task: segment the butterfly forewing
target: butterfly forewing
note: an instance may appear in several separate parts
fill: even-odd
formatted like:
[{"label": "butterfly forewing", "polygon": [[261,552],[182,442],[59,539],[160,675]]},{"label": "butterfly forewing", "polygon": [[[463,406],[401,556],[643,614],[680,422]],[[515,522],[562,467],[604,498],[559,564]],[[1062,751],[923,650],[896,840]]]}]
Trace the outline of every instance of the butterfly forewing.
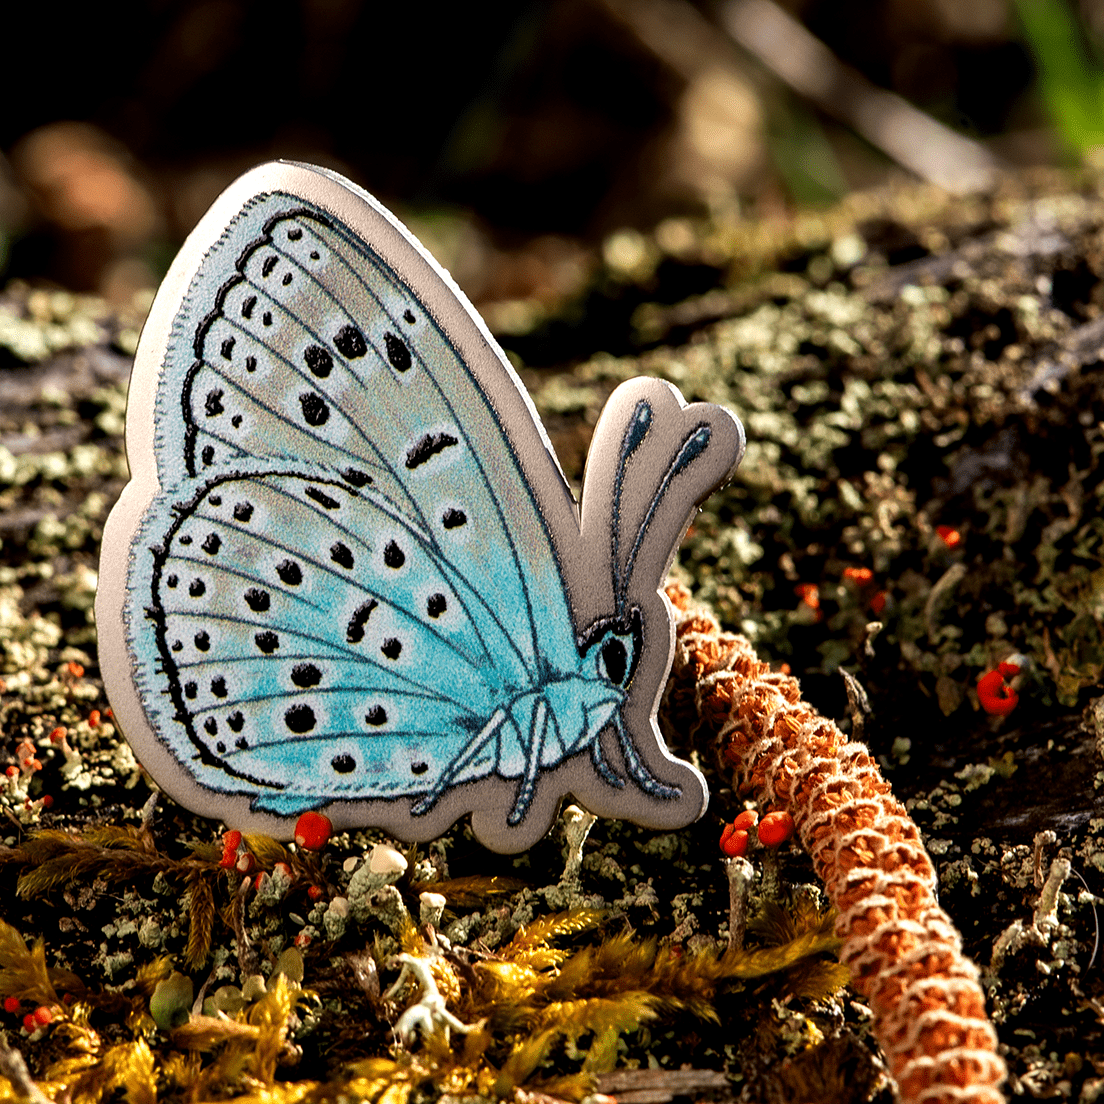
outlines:
[{"label": "butterfly forewing", "polygon": [[[539,653],[556,661],[559,644],[538,640],[539,622],[568,616],[563,590],[546,532],[506,437],[452,345],[417,297],[361,242],[327,216],[289,197],[271,196],[256,201],[237,220],[258,227],[252,236],[233,226],[202,267],[186,314],[195,326],[186,366],[177,354],[184,418],[183,434],[161,448],[164,467],[199,477],[260,458],[284,458],[321,464],[392,502],[396,512],[425,533],[451,568],[476,584],[493,577],[495,612],[532,671]],[[165,396],[176,388],[166,379]]]}]

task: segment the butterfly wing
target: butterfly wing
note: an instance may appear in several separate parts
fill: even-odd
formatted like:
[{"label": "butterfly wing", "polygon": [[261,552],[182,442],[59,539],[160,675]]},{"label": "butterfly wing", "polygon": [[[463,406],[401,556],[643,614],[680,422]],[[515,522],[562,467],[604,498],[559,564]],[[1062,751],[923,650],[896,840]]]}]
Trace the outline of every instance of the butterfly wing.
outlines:
[{"label": "butterfly wing", "polygon": [[[450,793],[468,780],[522,774],[526,734],[506,723],[480,737],[500,705],[557,670],[578,668],[574,626],[548,525],[571,526],[574,504],[519,382],[460,293],[399,225],[364,193],[315,169],[267,165],[235,184],[197,228],[159,293],[136,360],[128,421],[128,452],[134,477],[110,521],[104,549],[127,548],[125,560],[104,552],[99,607],[105,678],[123,728],[159,781],[193,809],[286,834],[288,816],[331,802],[336,822],[382,824],[409,838],[436,835],[474,800]],[[386,800],[425,792],[449,797],[414,824],[406,804]],[[546,800],[527,838],[543,833],[554,809]],[[290,586],[279,572],[295,563],[302,581]],[[510,801],[491,784],[493,803],[508,810]]]},{"label": "butterfly wing", "polygon": [[731,471],[743,444],[737,421],[717,407],[685,406],[675,390],[651,380],[623,386],[598,425],[581,520],[526,391],[462,294],[389,213],[346,180],[307,166],[275,164],[256,169],[229,187],[192,234],[158,293],[135,360],[126,438],[132,478],[107,523],[97,604],[101,665],[117,717],[147,769],[172,795],[197,812],[286,836],[298,811],[322,806],[338,826],[374,824],[407,839],[431,839],[466,811],[480,839],[505,851],[525,848],[542,835],[568,791],[597,812],[667,827],[691,821],[705,806],[702,776],[665,751],[654,713],[671,656],[671,618],[657,589],[694,504]]}]

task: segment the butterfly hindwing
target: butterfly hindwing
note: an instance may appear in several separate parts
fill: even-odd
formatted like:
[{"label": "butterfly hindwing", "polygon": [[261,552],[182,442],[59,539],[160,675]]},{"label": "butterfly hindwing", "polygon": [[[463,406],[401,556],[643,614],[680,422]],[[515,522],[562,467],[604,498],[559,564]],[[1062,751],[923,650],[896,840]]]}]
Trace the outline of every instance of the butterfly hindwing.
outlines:
[{"label": "butterfly hindwing", "polygon": [[506,634],[461,579],[440,565],[421,533],[404,527],[373,498],[336,481],[274,471],[212,480],[179,512],[154,559],[151,609],[162,668],[168,676],[172,706],[193,747],[189,756],[269,798],[275,790],[303,804],[341,797],[380,797],[422,792],[452,765],[503,693],[496,680],[524,677]]}]

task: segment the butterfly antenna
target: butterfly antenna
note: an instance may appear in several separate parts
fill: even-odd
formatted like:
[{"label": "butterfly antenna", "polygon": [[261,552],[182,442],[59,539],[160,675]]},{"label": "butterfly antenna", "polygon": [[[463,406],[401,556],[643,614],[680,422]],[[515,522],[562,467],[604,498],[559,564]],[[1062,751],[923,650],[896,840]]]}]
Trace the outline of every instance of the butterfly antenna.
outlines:
[{"label": "butterfly antenna", "polygon": [[627,559],[617,597],[618,611],[623,609],[629,581],[632,575],[635,561],[653,519],[673,479],[683,471],[699,456],[705,451],[712,434],[711,428],[705,424],[701,424],[686,437],[663,477],[653,497],[646,514],[641,524],[633,547]]},{"label": "butterfly antenna", "polygon": [[506,820],[511,826],[516,825],[525,817],[535,793],[537,775],[544,747],[548,726],[548,703],[544,697],[538,697],[534,704],[529,732],[530,742],[527,750],[525,770],[514,805]]},{"label": "butterfly antenna", "polygon": [[629,459],[645,438],[652,423],[653,414],[651,405],[641,399],[637,404],[622,441],[615,475],[612,508],[612,579],[618,617],[622,615],[629,571],[621,572],[619,566],[621,519],[621,504],[624,481]]}]

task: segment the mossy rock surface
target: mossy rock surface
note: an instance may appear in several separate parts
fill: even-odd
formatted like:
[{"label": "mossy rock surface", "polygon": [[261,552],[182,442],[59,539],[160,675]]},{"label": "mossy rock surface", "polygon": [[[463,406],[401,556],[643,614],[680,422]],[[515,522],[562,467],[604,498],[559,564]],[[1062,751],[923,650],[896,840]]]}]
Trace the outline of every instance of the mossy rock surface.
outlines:
[{"label": "mossy rock surface", "polygon": [[[841,209],[770,225],[690,223],[613,243],[585,298],[504,341],[536,398],[568,476],[577,484],[597,411],[617,382],[639,373],[669,378],[688,398],[728,403],[746,422],[749,450],[735,481],[708,502],[683,546],[675,571],[729,628],[747,633],[765,660],[790,666],[813,705],[868,742],[922,830],[940,873],[941,895],[984,979],[1018,1093],[1092,1101],[1104,1091],[1103,988],[1095,919],[1104,885],[1104,400],[1104,206],[1093,183],[1011,181],[991,196],[953,202],[922,188],[853,198]],[[798,850],[756,854],[758,924],[748,948],[787,947],[780,970],[752,979],[733,970],[705,985],[706,957],[727,946],[728,895],[719,832],[742,808],[709,748],[668,730],[673,748],[698,757],[714,795],[704,819],[682,832],[658,835],[609,821],[591,828],[578,878],[565,878],[565,826],[516,859],[486,853],[461,823],[380,885],[363,873],[377,833],[341,834],[315,857],[249,839],[250,877],[222,866],[223,829],[158,798],[111,724],[98,673],[92,607],[102,524],[127,475],[122,440],[126,379],[141,314],[60,293],[10,287],[0,295],[0,724],[11,764],[28,738],[42,764],[26,790],[7,784],[0,916],[27,939],[42,935],[50,982],[126,1075],[91,1084],[92,1099],[156,1081],[162,1100],[187,1099],[188,1069],[220,1061],[221,1096],[251,1092],[240,1063],[261,1062],[286,1097],[390,1090],[414,1100],[440,1093],[508,1095],[515,1085],[577,1100],[595,1085],[628,1101],[645,1086],[673,1097],[759,1100],[889,1101],[865,1009],[834,985],[810,863]],[[629,937],[655,999],[619,991],[606,1019],[567,1020],[546,1040],[515,989],[497,1012],[476,979],[496,960],[550,970],[612,938]],[[401,1058],[391,1029],[417,988],[384,999],[427,890],[447,897],[441,928],[455,948],[439,983],[454,1015],[489,1032],[412,1046],[416,1059]],[[21,1035],[21,1018],[43,1002],[26,996],[6,1026],[32,1072],[52,1092],[77,1035],[55,1023]],[[157,1027],[149,999],[176,969],[192,979],[200,1006],[185,1029]],[[1018,705],[1002,718],[979,707],[978,678],[1019,655]],[[1031,928],[1043,880],[1060,855],[1072,865],[1040,939],[1007,934],[1016,921]],[[282,1015],[290,1033],[225,1039],[203,1020],[225,1006],[234,1023]],[[551,914],[601,909],[601,926],[578,920],[526,945],[518,930]],[[300,938],[304,988],[272,980],[273,964]],[[870,712],[852,715],[841,670],[859,679]],[[599,999],[597,956],[572,994]],[[61,725],[81,760],[71,765],[49,734]],[[17,994],[10,959],[0,962],[0,991]],[[695,968],[682,974],[660,966],[681,955]]]}]

